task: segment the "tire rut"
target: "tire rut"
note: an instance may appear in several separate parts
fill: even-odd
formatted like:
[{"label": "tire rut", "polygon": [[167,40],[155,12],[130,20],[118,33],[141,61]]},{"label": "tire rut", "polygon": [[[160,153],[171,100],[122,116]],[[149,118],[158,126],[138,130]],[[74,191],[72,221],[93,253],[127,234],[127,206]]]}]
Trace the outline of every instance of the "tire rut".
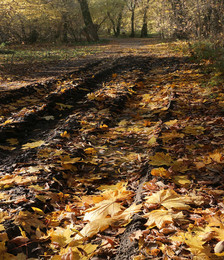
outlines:
[{"label": "tire rut", "polygon": [[[97,187],[101,184],[113,184],[115,179],[119,181],[127,181],[130,187],[136,194],[133,202],[142,203],[143,184],[151,178],[149,173],[150,168],[147,157],[155,152],[154,147],[149,151],[145,151],[151,130],[154,134],[160,135],[161,119],[166,121],[169,117],[169,111],[174,101],[175,95],[164,90],[165,100],[157,107],[166,106],[165,114],[150,114],[147,108],[141,105],[141,101],[149,95],[155,96],[160,94],[151,81],[155,71],[159,68],[160,72],[155,72],[155,75],[164,75],[168,73],[165,67],[172,65],[176,71],[183,61],[170,59],[153,59],[149,57],[134,58],[130,56],[116,59],[109,65],[109,61],[105,62],[105,67],[94,73],[94,77],[89,75],[79,84],[62,92],[48,96],[47,103],[43,109],[27,116],[24,122],[19,122],[15,132],[15,128],[3,129],[0,135],[2,139],[17,137],[21,142],[18,148],[3,155],[2,164],[2,174],[6,173],[31,178],[33,167],[40,167],[37,177],[33,182],[46,187],[46,191],[36,191],[34,187],[30,189],[17,186],[8,188],[7,192],[13,194],[9,202],[1,205],[3,209],[9,206],[16,211],[24,211],[33,212],[33,207],[37,207],[47,213],[54,211],[49,199],[43,203],[36,194],[55,196],[59,194],[68,194],[72,195],[82,193],[89,195],[97,194]],[[110,259],[128,259],[138,251],[137,242],[129,243],[129,236],[135,231],[144,227],[145,220],[140,215],[136,214],[124,233],[118,237],[120,241],[116,256],[112,255]],[[45,140],[46,146],[25,150],[21,154],[20,146],[31,139]],[[4,224],[9,238],[17,237],[20,231],[15,223],[9,222]],[[32,253],[32,244],[28,247],[19,250],[27,250],[29,257],[37,257],[40,252]],[[15,203],[17,196],[25,196],[28,201]],[[48,122],[41,120],[45,116],[53,116],[54,120]],[[152,130],[146,123],[149,117],[153,122]],[[140,128],[135,129],[135,124],[145,120],[145,125],[140,124]],[[55,150],[60,153],[45,156]],[[94,151],[98,151],[98,156],[94,158]],[[55,109],[55,105],[64,109],[61,110]],[[14,253],[13,249],[9,248],[9,252]],[[39,246],[40,251],[45,247]],[[167,82],[163,82],[164,87]]]}]

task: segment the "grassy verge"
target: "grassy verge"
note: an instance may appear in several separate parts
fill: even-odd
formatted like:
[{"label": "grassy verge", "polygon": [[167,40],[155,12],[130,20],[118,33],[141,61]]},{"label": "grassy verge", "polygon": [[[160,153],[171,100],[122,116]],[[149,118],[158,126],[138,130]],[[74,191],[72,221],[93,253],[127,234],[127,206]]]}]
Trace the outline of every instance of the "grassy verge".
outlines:
[{"label": "grassy verge", "polygon": [[47,62],[57,60],[63,60],[75,58],[82,56],[85,56],[90,54],[94,54],[100,51],[98,46],[64,46],[56,47],[48,45],[44,46],[44,45],[16,45],[8,47],[6,46],[0,48],[0,64],[6,64],[13,62],[13,63],[20,62]]},{"label": "grassy verge", "polygon": [[16,79],[16,75],[28,73],[32,70],[33,71],[37,71],[50,63],[65,61],[71,61],[80,58],[84,58],[87,56],[96,54],[102,52],[102,45],[105,45],[105,41],[98,43],[84,43],[77,45],[68,45],[56,46],[49,44],[27,45],[10,45],[8,46],[4,44],[0,45],[0,79],[9,80],[13,78]]},{"label": "grassy verge", "polygon": [[224,77],[224,47],[219,44],[215,42],[213,42],[206,40],[208,41],[201,41],[193,42],[189,44],[189,49],[193,60],[204,65],[203,67],[207,73],[211,74],[210,75],[210,80],[207,85],[213,86],[222,84],[224,87],[223,75]]}]

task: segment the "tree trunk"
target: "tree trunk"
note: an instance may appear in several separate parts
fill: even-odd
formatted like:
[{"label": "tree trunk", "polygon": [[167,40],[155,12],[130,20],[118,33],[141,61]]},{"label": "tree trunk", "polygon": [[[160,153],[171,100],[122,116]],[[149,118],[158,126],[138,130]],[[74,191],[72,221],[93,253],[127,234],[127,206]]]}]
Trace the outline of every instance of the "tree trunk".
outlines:
[{"label": "tree trunk", "polygon": [[123,9],[122,9],[119,14],[118,16],[118,20],[116,28],[116,36],[115,34],[116,37],[120,36],[120,32],[121,28],[122,17]]},{"label": "tree trunk", "polygon": [[123,12],[123,7],[122,9],[119,13],[118,15],[117,24],[116,24],[114,20],[111,16],[110,12],[107,12],[108,17],[112,24],[114,35],[116,37],[120,36],[121,25]]},{"label": "tree trunk", "polygon": [[114,34],[115,37],[116,35],[116,27],[115,22],[111,16],[110,12],[107,12],[107,16],[108,15],[110,21],[111,21]]},{"label": "tree trunk", "polygon": [[79,2],[82,14],[85,25],[85,32],[89,35],[89,39],[93,40],[94,41],[98,41],[99,39],[96,26],[94,24],[92,20],[91,14],[90,13],[88,4],[87,0],[78,0],[78,2]]},{"label": "tree trunk", "polygon": [[135,37],[135,23],[134,25],[135,21],[135,8],[132,9],[131,18],[131,32],[130,37]]},{"label": "tree trunk", "polygon": [[129,6],[128,4],[128,8],[131,12],[131,32],[130,37],[135,37],[135,10],[137,2],[137,0],[131,0]]},{"label": "tree trunk", "polygon": [[147,24],[148,20],[147,17],[148,19],[147,15],[149,4],[149,0],[147,0],[146,6],[144,7],[143,22],[141,32],[141,37],[147,37],[148,33],[148,28]]}]

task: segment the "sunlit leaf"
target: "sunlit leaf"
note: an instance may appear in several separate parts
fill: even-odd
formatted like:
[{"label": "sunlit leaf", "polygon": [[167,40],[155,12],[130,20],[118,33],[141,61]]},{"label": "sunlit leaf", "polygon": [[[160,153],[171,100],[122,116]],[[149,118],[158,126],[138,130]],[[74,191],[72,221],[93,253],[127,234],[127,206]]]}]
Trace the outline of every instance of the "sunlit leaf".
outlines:
[{"label": "sunlit leaf", "polygon": [[151,170],[151,175],[160,177],[165,178],[170,178],[171,174],[169,171],[162,167],[158,168],[155,168]]},{"label": "sunlit leaf", "polygon": [[113,200],[105,200],[96,204],[95,207],[91,208],[85,213],[83,221],[84,220],[86,220],[93,221],[97,219],[105,218],[109,215],[111,217],[112,217],[117,214],[123,209],[124,209],[121,204],[117,203]]},{"label": "sunlit leaf", "polygon": [[171,212],[167,210],[154,210],[144,215],[148,220],[146,224],[144,224],[150,228],[156,226],[160,229],[166,226],[166,224],[174,223],[172,222],[176,219],[183,219],[184,217],[183,213],[182,212],[176,213],[177,214]]},{"label": "sunlit leaf", "polygon": [[174,190],[169,190],[171,189],[168,190],[162,190],[157,192],[150,196],[147,196],[146,199],[146,206],[149,207],[160,205],[161,205],[168,209],[174,209],[185,210],[190,209],[190,205],[186,205],[192,201],[187,197],[178,195]]},{"label": "sunlit leaf", "polygon": [[95,235],[101,231],[103,231],[109,227],[109,226],[113,224],[115,220],[112,218],[105,218],[103,219],[95,219],[95,220],[90,222],[80,231],[81,235],[77,234],[74,239],[76,240],[83,239],[83,237],[89,237],[89,238]]},{"label": "sunlit leaf", "polygon": [[42,140],[38,141],[32,142],[31,143],[27,143],[23,145],[22,144],[22,149],[26,150],[27,149],[31,149],[39,147],[43,145],[44,144],[46,143]]}]

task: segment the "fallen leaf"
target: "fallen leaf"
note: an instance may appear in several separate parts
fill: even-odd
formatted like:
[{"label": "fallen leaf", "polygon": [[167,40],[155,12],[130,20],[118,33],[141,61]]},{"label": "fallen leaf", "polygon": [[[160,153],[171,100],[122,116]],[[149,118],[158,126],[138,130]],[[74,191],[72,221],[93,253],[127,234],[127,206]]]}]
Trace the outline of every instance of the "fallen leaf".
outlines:
[{"label": "fallen leaf", "polygon": [[97,152],[95,148],[90,148],[92,147],[84,149],[84,152],[88,155],[95,155]]},{"label": "fallen leaf", "polygon": [[179,195],[173,190],[167,189],[169,190],[162,190],[157,192],[150,196],[147,196],[146,199],[146,206],[151,208],[152,206],[156,207],[157,205],[161,205],[168,209],[188,210],[189,208],[190,210],[190,206],[188,205],[186,205],[192,201],[188,197]]},{"label": "fallen leaf", "polygon": [[184,133],[193,135],[197,136],[203,134],[205,130],[205,128],[201,126],[197,126],[193,125],[194,126],[186,126],[183,131],[184,131]]},{"label": "fallen leaf", "polygon": [[152,136],[147,143],[148,145],[152,147],[157,145],[158,144],[157,141],[157,137],[156,136]]},{"label": "fallen leaf", "polygon": [[124,207],[120,204],[115,202],[115,200],[105,200],[96,204],[94,207],[87,210],[84,216],[84,221],[88,220],[91,221],[98,219],[106,218],[108,216],[112,217],[114,216],[124,209]]},{"label": "fallen leaf", "polygon": [[156,165],[159,166],[163,165],[170,166],[172,162],[172,159],[170,155],[168,154],[164,154],[163,152],[159,152],[157,153],[153,156],[150,156],[149,158],[150,162],[148,162],[152,165]]},{"label": "fallen leaf", "polygon": [[54,230],[55,229],[51,229],[48,233],[51,239],[51,241],[56,243],[62,247],[63,247],[69,244],[73,239],[71,236],[75,233],[72,229],[71,227],[73,227],[72,225],[68,225],[66,228],[58,227]]},{"label": "fallen leaf", "polygon": [[204,241],[201,235],[202,235],[203,231],[195,229],[188,229],[188,231],[186,232],[179,232],[170,238],[173,241],[178,241],[187,244],[189,248],[188,250],[192,252],[192,253],[195,257],[193,258],[200,260],[208,260],[213,259],[209,257],[211,257],[210,248],[203,245],[207,242],[205,241]]},{"label": "fallen leaf", "polygon": [[175,184],[184,186],[187,185],[191,184],[191,182],[188,177],[187,175],[175,175],[177,176],[173,176],[172,179],[173,180]]},{"label": "fallen leaf", "polygon": [[80,232],[81,235],[77,234],[74,238],[74,240],[77,240],[82,239],[86,237],[90,237],[89,238],[95,235],[101,231],[102,231],[106,230],[109,226],[113,224],[115,220],[112,218],[105,218],[101,219],[95,219],[95,220],[88,223]]},{"label": "fallen leaf", "polygon": [[6,150],[11,151],[17,149],[15,147],[7,146],[0,145],[0,149],[4,150],[8,151]]},{"label": "fallen leaf", "polygon": [[118,218],[123,219],[127,221],[129,221],[133,215],[137,213],[141,210],[142,206],[142,204],[135,205],[137,204],[133,203],[130,207],[126,209],[120,214],[119,214]]},{"label": "fallen leaf", "polygon": [[176,120],[171,120],[164,123],[165,124],[168,126],[172,126],[176,124],[178,120],[174,119]]},{"label": "fallen leaf", "polygon": [[14,138],[10,138],[6,140],[8,141],[7,142],[11,145],[15,145],[19,144],[19,143],[18,139]]},{"label": "fallen leaf", "polygon": [[170,172],[164,168],[162,167],[158,168],[155,168],[151,170],[151,175],[164,178],[170,178],[171,174],[171,172]]},{"label": "fallen leaf", "polygon": [[20,226],[29,234],[31,233],[32,229],[32,227],[37,228],[37,227],[41,228],[45,228],[47,226],[44,223],[44,221],[40,219],[40,216],[38,216],[34,213],[32,213],[28,211],[20,211],[18,215],[15,218],[14,222],[15,224]]},{"label": "fallen leaf", "polygon": [[160,229],[165,227],[167,223],[168,224],[173,223],[174,219],[183,219],[184,217],[183,213],[181,212],[175,214],[167,210],[154,210],[144,215],[144,217],[148,219],[147,223],[145,225],[151,228],[155,226],[156,226]]},{"label": "fallen leaf", "polygon": [[184,138],[184,134],[179,133],[175,130],[174,130],[171,132],[163,133],[160,138],[162,139],[164,143],[169,143],[172,139],[177,138],[182,138],[180,139]]},{"label": "fallen leaf", "polygon": [[31,142],[32,143],[27,143],[23,145],[22,146],[23,151],[24,150],[29,149],[31,149],[42,146],[42,145],[46,143],[42,140],[39,141]]},{"label": "fallen leaf", "polygon": [[220,153],[218,152],[214,152],[216,153],[210,153],[209,156],[212,160],[218,163],[220,163],[224,160],[224,156]]}]

